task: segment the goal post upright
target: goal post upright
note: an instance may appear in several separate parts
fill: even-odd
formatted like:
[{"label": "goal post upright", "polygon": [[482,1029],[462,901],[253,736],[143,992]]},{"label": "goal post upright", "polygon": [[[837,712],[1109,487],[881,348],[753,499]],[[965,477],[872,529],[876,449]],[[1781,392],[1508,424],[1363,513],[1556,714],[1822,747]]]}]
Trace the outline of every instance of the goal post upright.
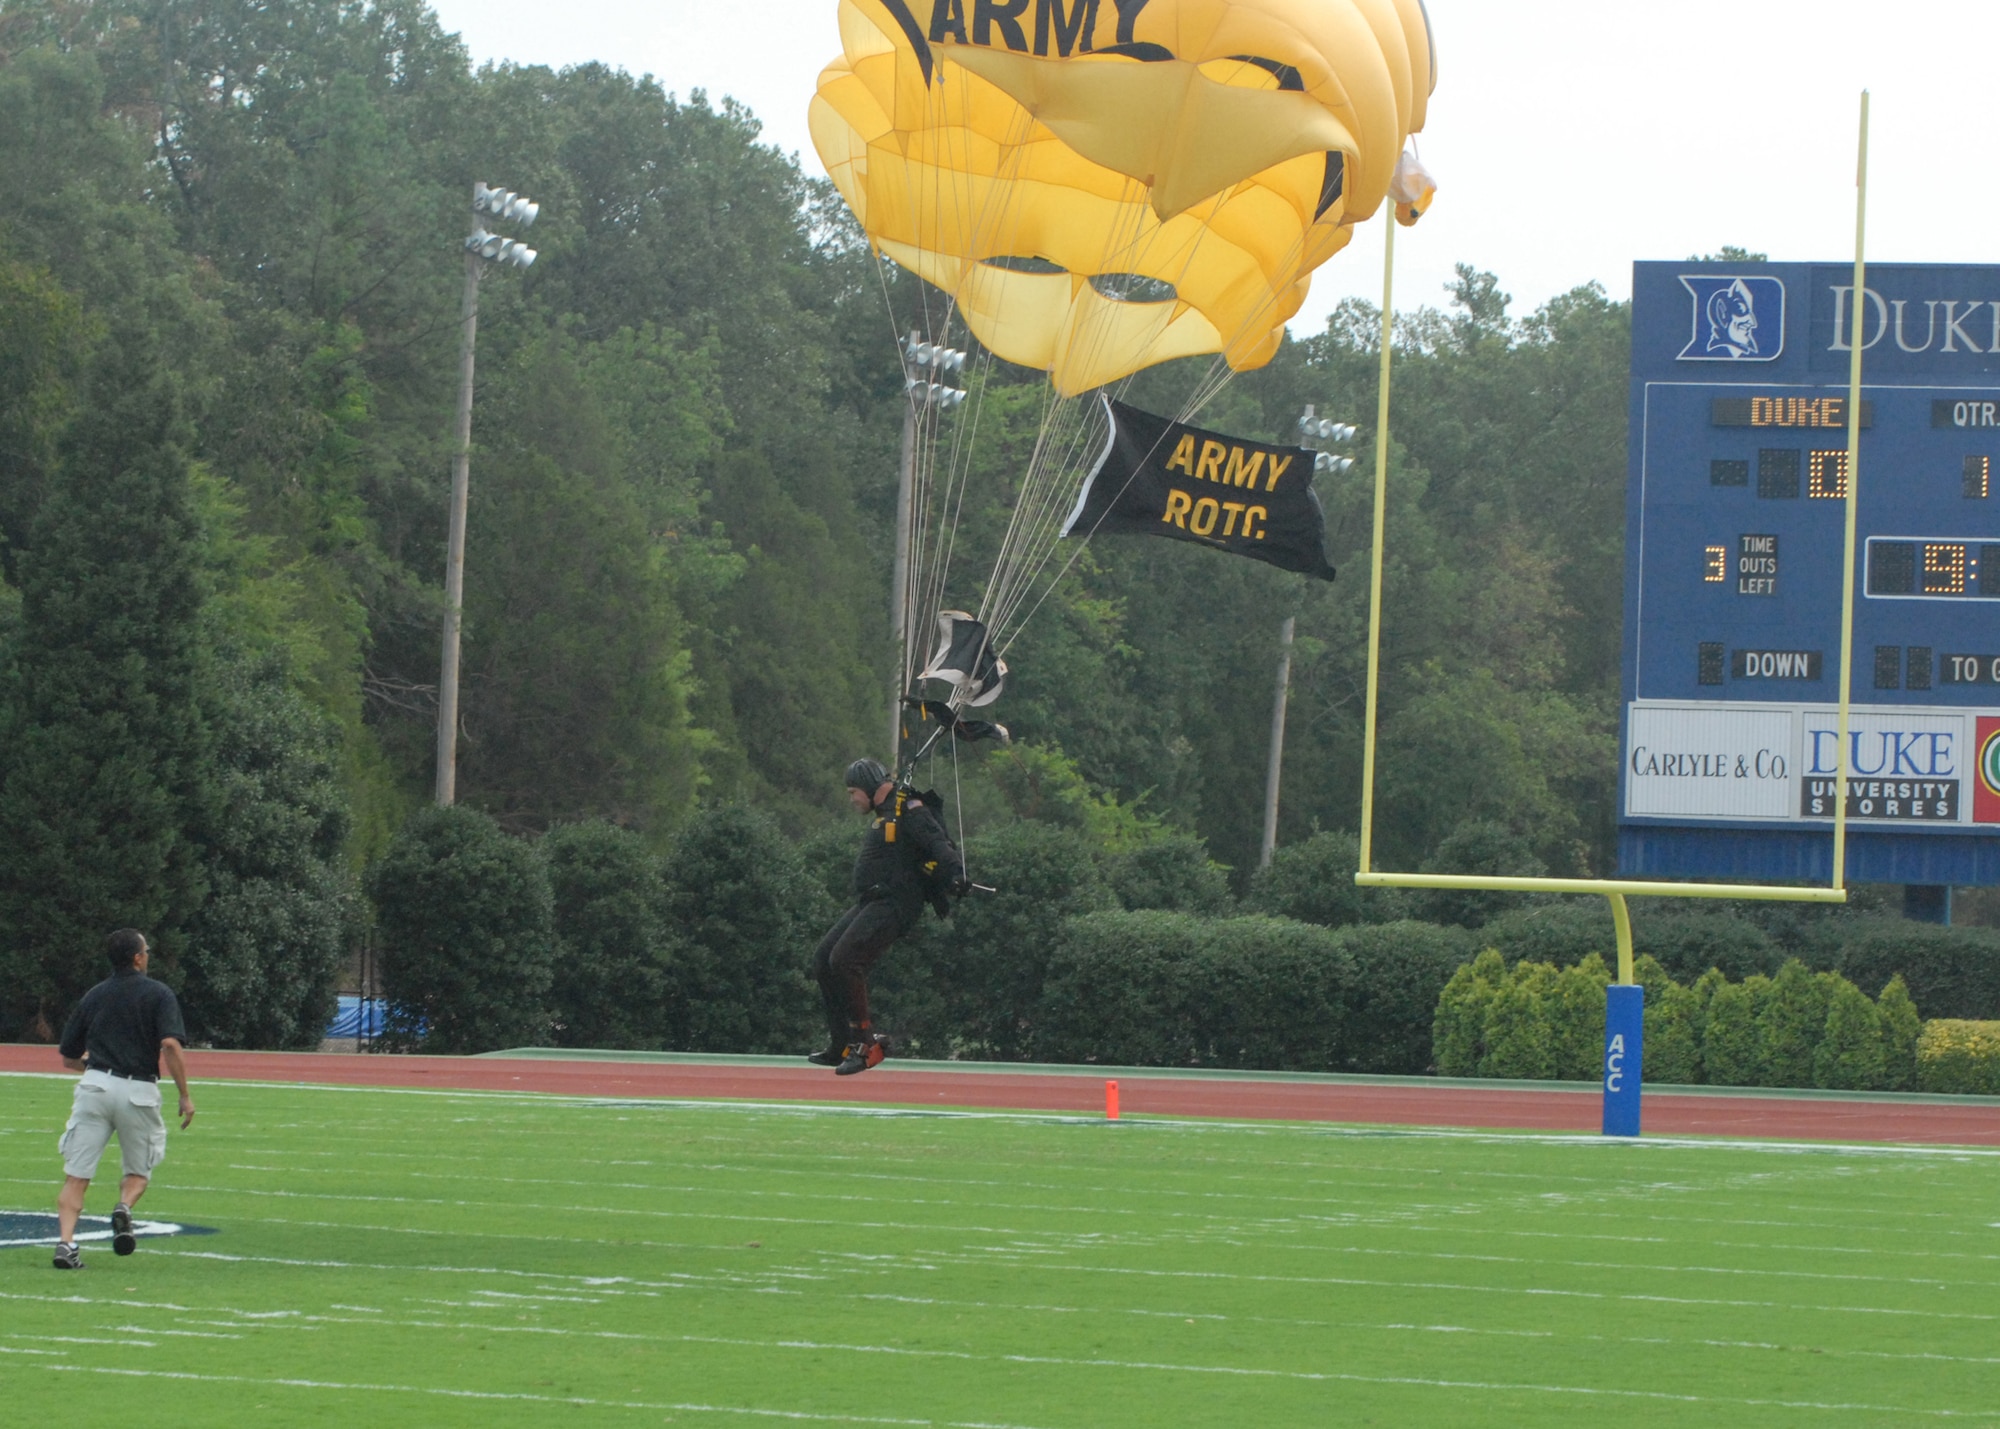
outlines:
[{"label": "goal post upright", "polygon": [[1631,896],[1843,904],[1849,900],[1845,880],[1847,786],[1851,767],[1850,713],[1861,407],[1862,352],[1860,317],[1865,280],[1865,229],[1868,168],[1869,93],[1861,92],[1854,275],[1856,336],[1849,363],[1837,770],[1830,886],[1742,885],[1625,879],[1542,878],[1379,872],[1374,869],[1373,837],[1380,675],[1393,323],[1395,222],[1385,222],[1366,687],[1358,869],[1354,878],[1357,886],[1578,894],[1606,897],[1614,921],[1617,959],[1616,979],[1607,989],[1604,1132],[1608,1135],[1638,1135],[1643,991],[1636,984],[1635,951],[1627,898]]},{"label": "goal post upright", "polygon": [[1852,757],[1850,729],[1851,675],[1855,591],[1854,573],[1857,539],[1860,424],[1863,358],[1862,311],[1865,304],[1865,244],[1870,96],[1865,88],[1861,94],[1856,178],[1857,192],[1854,273],[1855,340],[1851,343],[1847,413],[1840,680],[1837,741],[1838,745],[1832,864],[1832,888],[1844,889],[1848,794]]},{"label": "goal post upright", "polygon": [[1368,652],[1367,656],[1362,799],[1359,842],[1359,875],[1368,876],[1373,870],[1372,835],[1377,737],[1386,499],[1389,434],[1391,363],[1393,344],[1393,297],[1395,220],[1391,214],[1384,221],[1385,242],[1375,454]]}]

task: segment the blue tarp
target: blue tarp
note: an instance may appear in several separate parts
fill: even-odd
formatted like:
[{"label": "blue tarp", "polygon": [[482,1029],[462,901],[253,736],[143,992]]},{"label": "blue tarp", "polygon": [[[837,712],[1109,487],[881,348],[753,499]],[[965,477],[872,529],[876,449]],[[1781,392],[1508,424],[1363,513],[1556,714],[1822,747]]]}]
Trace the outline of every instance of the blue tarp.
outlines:
[{"label": "blue tarp", "polygon": [[377,997],[365,999],[365,1016],[363,998],[356,995],[341,995],[338,999],[338,1007],[324,1034],[328,1038],[378,1037],[382,1034],[387,1000]]}]

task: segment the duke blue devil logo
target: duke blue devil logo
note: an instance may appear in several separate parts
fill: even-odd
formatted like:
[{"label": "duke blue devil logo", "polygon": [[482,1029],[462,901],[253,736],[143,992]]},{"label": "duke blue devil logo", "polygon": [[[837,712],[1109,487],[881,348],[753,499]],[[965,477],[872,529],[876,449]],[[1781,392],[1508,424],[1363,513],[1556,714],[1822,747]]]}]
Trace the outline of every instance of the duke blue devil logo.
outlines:
[{"label": "duke blue devil logo", "polygon": [[1692,297],[1692,334],[1678,360],[1767,362],[1775,359],[1783,352],[1785,292],[1781,280],[1772,277],[1683,275],[1679,279]]}]

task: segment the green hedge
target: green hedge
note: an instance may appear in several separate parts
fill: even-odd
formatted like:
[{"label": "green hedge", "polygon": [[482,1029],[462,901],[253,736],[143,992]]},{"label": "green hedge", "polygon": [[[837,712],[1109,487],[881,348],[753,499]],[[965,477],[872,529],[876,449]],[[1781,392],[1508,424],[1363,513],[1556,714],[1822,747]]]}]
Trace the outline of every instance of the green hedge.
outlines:
[{"label": "green hedge", "polygon": [[1061,1062],[1302,1070],[1336,1070],[1343,1060],[1348,1008],[1355,995],[1355,963],[1332,930],[1287,920],[1253,917],[1213,920],[1159,910],[1100,912],[1070,920],[1049,962],[1035,1047],[1038,1059]]},{"label": "green hedge", "polygon": [[1378,1074],[1419,1075],[1432,1069],[1432,1023],[1439,996],[1454,972],[1470,958],[1476,945],[1474,936],[1458,928],[1408,921],[1344,928],[1335,934],[1356,966],[1355,990],[1349,1008],[1341,1071]]},{"label": "green hedge", "polygon": [[[1775,974],[1786,959],[1786,951],[1757,925],[1736,914],[1697,908],[1657,906],[1659,901],[1633,909],[1636,951],[1654,956],[1670,975],[1689,984],[1710,967],[1718,967],[1731,978]],[[1510,964],[1525,958],[1570,967],[1592,952],[1609,962],[1615,958],[1615,928],[1606,902],[1592,897],[1523,908],[1500,916],[1479,930],[1479,943],[1499,950]]]},{"label": "green hedge", "polygon": [[2000,1096],[2000,1021],[1941,1019],[1925,1023],[1917,1044],[1918,1087],[1929,1092]]},{"label": "green hedge", "polygon": [[1420,1075],[1431,1063],[1431,1019],[1441,989],[1471,950],[1461,931],[1408,922],[1336,929],[1263,916],[1211,919],[1158,910],[1098,912],[1068,920],[1049,961],[1032,1051],[1044,1061]]},{"label": "green hedge", "polygon": [[2000,930],[1972,927],[1947,927],[1894,918],[1864,918],[1831,925],[1838,940],[1837,952],[1827,964],[1861,987],[1880,986],[1893,976],[1901,976],[1922,1017],[1929,1019],[2000,1020]]},{"label": "green hedge", "polygon": [[[1795,959],[1785,963],[1774,978],[1756,974],[1734,983],[1713,969],[1689,985],[1673,981],[1656,958],[1639,957],[1635,976],[1646,989],[1644,1077],[1650,1083],[1780,1086],[1902,1091],[1916,1085],[1917,1011],[1901,979],[1892,979],[1876,1001],[1838,974],[1812,972]],[[1603,960],[1592,952],[1567,969],[1528,959],[1509,966],[1499,950],[1489,948],[1454,974],[1438,1001],[1434,1031],[1438,1074],[1503,1078],[1596,1080],[1602,1046],[1605,986],[1610,979]]]}]

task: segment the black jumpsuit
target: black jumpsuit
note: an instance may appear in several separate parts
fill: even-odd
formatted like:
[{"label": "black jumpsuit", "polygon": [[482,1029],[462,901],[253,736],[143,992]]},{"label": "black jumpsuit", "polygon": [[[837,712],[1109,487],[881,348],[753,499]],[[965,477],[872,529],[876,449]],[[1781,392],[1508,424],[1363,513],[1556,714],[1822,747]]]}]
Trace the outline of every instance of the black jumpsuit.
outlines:
[{"label": "black jumpsuit", "polygon": [[831,927],[814,952],[812,969],[822,995],[832,1046],[844,1046],[871,1029],[866,976],[893,943],[916,924],[928,899],[925,868],[934,864],[941,882],[949,883],[963,878],[963,861],[934,813],[914,797],[898,790],[877,810],[854,868],[851,886],[857,901]]}]

